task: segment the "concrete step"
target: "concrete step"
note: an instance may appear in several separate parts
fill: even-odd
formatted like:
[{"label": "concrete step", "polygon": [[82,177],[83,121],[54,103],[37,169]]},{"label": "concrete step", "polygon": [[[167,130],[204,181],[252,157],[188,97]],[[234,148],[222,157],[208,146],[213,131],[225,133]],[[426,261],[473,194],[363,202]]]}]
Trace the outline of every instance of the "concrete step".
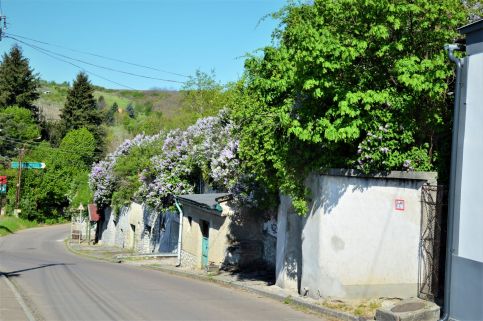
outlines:
[{"label": "concrete step", "polygon": [[403,300],[390,306],[377,309],[376,314],[376,320],[379,321],[438,321],[440,317],[440,307],[434,303],[416,298],[412,298]]}]

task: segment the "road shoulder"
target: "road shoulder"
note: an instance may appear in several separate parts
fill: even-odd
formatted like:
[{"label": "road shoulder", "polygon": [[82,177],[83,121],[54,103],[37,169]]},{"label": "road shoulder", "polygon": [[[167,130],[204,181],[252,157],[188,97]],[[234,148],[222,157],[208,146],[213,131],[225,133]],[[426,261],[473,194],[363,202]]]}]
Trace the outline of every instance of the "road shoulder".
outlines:
[{"label": "road shoulder", "polygon": [[14,320],[19,321],[37,321],[34,317],[32,312],[25,302],[13,283],[4,274],[0,274],[0,321],[10,321]]}]

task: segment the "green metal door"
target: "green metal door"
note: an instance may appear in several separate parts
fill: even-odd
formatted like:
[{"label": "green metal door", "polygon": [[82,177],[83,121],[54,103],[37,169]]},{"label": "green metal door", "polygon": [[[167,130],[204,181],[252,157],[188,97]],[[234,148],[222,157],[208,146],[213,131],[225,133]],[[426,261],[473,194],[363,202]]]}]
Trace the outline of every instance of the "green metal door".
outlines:
[{"label": "green metal door", "polygon": [[206,267],[208,264],[208,237],[202,237],[202,259],[201,263],[202,267]]}]

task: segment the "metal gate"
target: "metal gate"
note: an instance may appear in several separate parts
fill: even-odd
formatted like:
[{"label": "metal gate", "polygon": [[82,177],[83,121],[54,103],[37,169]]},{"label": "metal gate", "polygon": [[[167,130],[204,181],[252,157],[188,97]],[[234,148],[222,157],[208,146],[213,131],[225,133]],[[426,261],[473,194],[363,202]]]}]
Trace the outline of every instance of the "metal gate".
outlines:
[{"label": "metal gate", "polygon": [[427,300],[434,301],[441,298],[443,282],[441,267],[441,263],[445,261],[441,250],[445,248],[442,243],[442,227],[444,223],[446,204],[446,187],[442,185],[425,185],[422,187],[421,202],[421,229],[419,255],[418,292],[418,297]]}]

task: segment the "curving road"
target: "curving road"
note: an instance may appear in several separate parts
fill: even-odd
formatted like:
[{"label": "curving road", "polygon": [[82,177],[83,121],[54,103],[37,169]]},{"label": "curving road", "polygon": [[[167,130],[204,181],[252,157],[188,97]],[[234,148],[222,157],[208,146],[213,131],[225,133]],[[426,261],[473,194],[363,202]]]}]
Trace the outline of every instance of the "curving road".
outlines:
[{"label": "curving road", "polygon": [[67,251],[63,242],[69,231],[69,225],[63,225],[26,230],[0,239],[0,270],[12,280],[31,306],[37,319],[50,320],[221,320],[321,320],[315,316],[302,313],[278,302],[251,294],[223,287],[213,284],[131,266],[97,261],[77,256]]}]

